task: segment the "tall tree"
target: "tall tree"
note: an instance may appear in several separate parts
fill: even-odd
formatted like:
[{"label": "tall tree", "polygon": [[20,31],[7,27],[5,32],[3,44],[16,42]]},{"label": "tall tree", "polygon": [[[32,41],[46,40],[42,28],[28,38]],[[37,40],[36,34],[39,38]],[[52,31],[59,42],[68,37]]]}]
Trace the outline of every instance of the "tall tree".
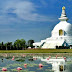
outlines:
[{"label": "tall tree", "polygon": [[28,40],[28,45],[29,47],[33,47],[34,40],[30,39],[32,40]]},{"label": "tall tree", "polygon": [[10,50],[11,50],[12,42],[8,42],[7,44]]},{"label": "tall tree", "polygon": [[8,43],[3,44],[5,45],[7,51],[8,49]]},{"label": "tall tree", "polygon": [[10,46],[10,50],[11,50],[12,44],[12,42],[9,42]]},{"label": "tall tree", "polygon": [[25,47],[25,43],[27,42],[23,39],[19,40],[18,38],[14,43],[14,47],[15,45],[17,49],[19,49],[23,48],[24,50]]},{"label": "tall tree", "polygon": [[0,43],[0,50],[2,50],[2,43]]},{"label": "tall tree", "polygon": [[23,50],[26,49],[26,41],[23,39],[21,39],[21,43],[20,43],[22,47]]},{"label": "tall tree", "polygon": [[2,42],[1,48],[3,49],[4,43]]},{"label": "tall tree", "polygon": [[14,47],[15,45],[17,49],[18,50],[20,46],[21,40],[17,39],[14,43]]}]

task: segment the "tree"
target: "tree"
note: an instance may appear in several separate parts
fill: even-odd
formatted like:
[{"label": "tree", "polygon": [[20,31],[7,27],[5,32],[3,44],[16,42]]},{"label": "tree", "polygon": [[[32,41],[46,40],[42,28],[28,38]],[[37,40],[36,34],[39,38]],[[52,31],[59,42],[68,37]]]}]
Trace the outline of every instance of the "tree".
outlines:
[{"label": "tree", "polygon": [[0,43],[1,51],[3,49],[4,43],[2,42]]},{"label": "tree", "polygon": [[4,44],[3,47],[4,50],[11,50],[12,44],[12,42],[8,42]]},{"label": "tree", "polygon": [[7,45],[9,49],[10,50],[11,50],[12,44],[12,42],[8,42]]},{"label": "tree", "polygon": [[24,50],[25,47],[25,43],[27,42],[23,39],[19,40],[18,38],[14,43],[14,46],[16,46],[17,50],[23,48]]},{"label": "tree", "polygon": [[28,40],[28,46],[33,48],[33,46],[34,40]]},{"label": "tree", "polygon": [[6,49],[7,50],[8,50],[7,46],[8,48],[8,43],[3,44],[5,45]]},{"label": "tree", "polygon": [[1,49],[3,49],[4,43],[2,41]]},{"label": "tree", "polygon": [[11,51],[12,43],[12,42],[9,42],[10,49]]},{"label": "tree", "polygon": [[20,46],[20,42],[22,42],[18,39],[14,42],[14,46],[16,46],[17,50],[18,50]]},{"label": "tree", "polygon": [[2,50],[2,43],[0,43],[0,50]]},{"label": "tree", "polygon": [[23,51],[25,47],[26,50],[26,41],[23,39],[21,39],[21,43],[20,43],[22,47]]}]

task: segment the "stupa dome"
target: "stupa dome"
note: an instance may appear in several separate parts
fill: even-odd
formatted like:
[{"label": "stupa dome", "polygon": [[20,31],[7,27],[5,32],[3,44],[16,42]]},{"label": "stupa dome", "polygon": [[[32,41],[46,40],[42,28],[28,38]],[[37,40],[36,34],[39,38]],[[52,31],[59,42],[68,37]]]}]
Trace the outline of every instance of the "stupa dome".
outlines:
[{"label": "stupa dome", "polygon": [[65,21],[62,21],[60,22],[56,25],[52,31],[52,36],[56,36],[54,37],[59,36],[71,36],[72,34],[72,24],[69,23]]}]

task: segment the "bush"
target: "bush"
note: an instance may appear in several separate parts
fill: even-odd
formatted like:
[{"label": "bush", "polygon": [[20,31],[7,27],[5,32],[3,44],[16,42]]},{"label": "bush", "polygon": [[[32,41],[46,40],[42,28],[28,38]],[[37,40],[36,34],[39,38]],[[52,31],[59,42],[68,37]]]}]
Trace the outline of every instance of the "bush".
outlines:
[{"label": "bush", "polygon": [[70,49],[69,45],[68,47],[66,46],[58,46],[60,47],[56,46],[56,49]]}]

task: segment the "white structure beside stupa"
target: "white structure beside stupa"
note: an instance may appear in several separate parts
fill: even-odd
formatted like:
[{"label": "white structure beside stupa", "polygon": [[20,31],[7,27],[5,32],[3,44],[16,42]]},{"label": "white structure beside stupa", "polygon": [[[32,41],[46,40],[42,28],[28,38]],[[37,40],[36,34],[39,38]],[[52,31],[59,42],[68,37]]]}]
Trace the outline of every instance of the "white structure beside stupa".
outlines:
[{"label": "white structure beside stupa", "polygon": [[51,49],[55,49],[57,45],[58,46],[68,46],[72,45],[72,24],[68,23],[67,21],[68,19],[65,12],[65,8],[63,5],[62,9],[62,13],[60,19],[59,17],[60,22],[55,26],[51,33],[51,37],[49,38],[44,39],[46,40],[41,40],[41,42],[40,42],[33,43],[33,46],[35,46],[36,49],[38,46],[44,49],[44,48],[47,49],[45,48]]}]

